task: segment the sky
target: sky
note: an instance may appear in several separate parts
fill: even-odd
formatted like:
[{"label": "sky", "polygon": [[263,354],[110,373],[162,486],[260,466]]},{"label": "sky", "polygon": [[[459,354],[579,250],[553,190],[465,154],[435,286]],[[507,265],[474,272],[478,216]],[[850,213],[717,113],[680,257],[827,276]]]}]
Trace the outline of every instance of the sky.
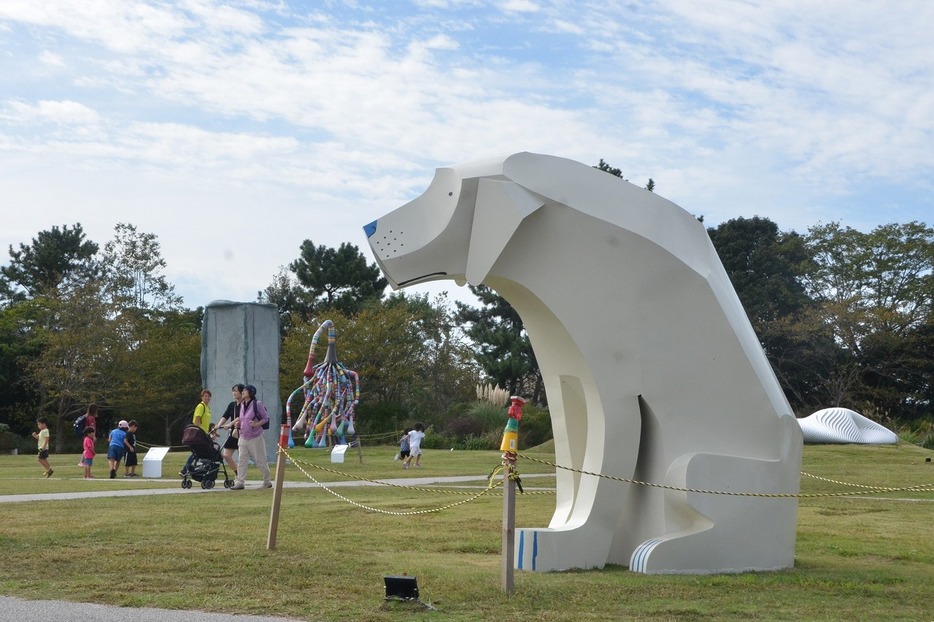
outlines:
[{"label": "sky", "polygon": [[[334,248],[347,241],[373,260],[361,227],[424,192],[438,167],[524,151],[561,156],[595,166],[601,158],[640,187],[653,178],[656,192],[714,226],[733,218],[761,216],[799,234],[820,223],[835,222],[864,232],[886,223],[934,222],[934,1],[778,0],[447,0],[301,1],[293,0],[1,0],[0,5],[0,265],[9,264],[8,246],[29,243],[43,230],[81,223],[89,239],[104,247],[119,222],[157,236],[166,265],[164,274],[191,309],[218,299],[250,301],[296,258],[303,240]],[[470,302],[469,292],[449,281],[410,290]]]}]

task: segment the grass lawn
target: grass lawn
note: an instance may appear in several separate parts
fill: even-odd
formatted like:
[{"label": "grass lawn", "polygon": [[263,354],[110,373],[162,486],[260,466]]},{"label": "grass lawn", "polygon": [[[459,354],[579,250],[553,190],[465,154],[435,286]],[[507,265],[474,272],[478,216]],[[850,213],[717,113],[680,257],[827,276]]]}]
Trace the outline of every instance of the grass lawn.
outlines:
[{"label": "grass lawn", "polygon": [[[545,620],[552,621],[611,620],[934,620],[934,492],[893,492],[859,496],[802,498],[799,504],[796,567],[780,572],[709,576],[649,576],[630,573],[626,567],[559,573],[516,573],[516,592],[509,597],[500,590],[501,495],[490,494],[449,509],[424,513],[465,499],[475,489],[433,486],[431,490],[380,487],[334,488],[345,500],[318,488],[285,489],[276,551],[265,550],[272,494],[268,490],[106,498],[0,504],[0,593],[8,596],[286,616],[309,620]],[[805,446],[803,471],[818,476],[862,485],[900,487],[934,483],[934,452],[910,445],[886,447]],[[426,450],[423,468],[404,471],[392,459],[395,447],[365,447],[363,465],[352,450],[344,465],[331,465],[325,451],[293,449],[294,459],[319,481],[476,474],[478,485],[499,461],[499,452]],[[100,480],[84,481],[75,455],[53,455],[54,478],[44,479],[34,456],[0,456],[0,495],[148,487],[180,487],[176,474],[186,456],[182,452],[168,454],[162,480],[106,479],[106,464],[94,468]],[[383,601],[383,575],[406,573],[418,578],[422,601],[432,603],[433,611]],[[546,526],[555,507],[552,494],[525,494],[517,499],[517,526]],[[860,490],[803,476],[803,494]],[[521,473],[548,473],[548,467],[520,459]],[[309,481],[295,463],[287,467],[286,481]],[[551,477],[526,479],[528,488],[554,485]],[[552,461],[546,452],[529,454]]]}]

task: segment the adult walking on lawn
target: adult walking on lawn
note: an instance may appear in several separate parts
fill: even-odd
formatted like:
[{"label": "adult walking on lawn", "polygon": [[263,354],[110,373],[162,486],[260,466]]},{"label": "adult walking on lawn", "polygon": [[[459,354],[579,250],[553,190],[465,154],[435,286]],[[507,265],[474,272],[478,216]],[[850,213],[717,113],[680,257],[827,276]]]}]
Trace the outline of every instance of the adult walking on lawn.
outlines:
[{"label": "adult walking on lawn", "polygon": [[229,434],[222,447],[222,456],[226,464],[233,473],[237,468],[237,464],[233,459],[233,454],[238,448],[239,437],[238,422],[239,410],[245,385],[240,383],[233,385],[232,389],[233,401],[230,402],[221,419],[217,425],[217,429],[227,429]]},{"label": "adult walking on lawn", "polygon": [[256,399],[256,388],[252,385],[245,385],[239,411],[239,422],[240,432],[238,444],[239,455],[236,480],[231,490],[243,490],[250,458],[254,461],[259,468],[263,476],[262,488],[271,488],[272,486],[263,433],[263,425],[269,421],[269,416],[263,404]]}]

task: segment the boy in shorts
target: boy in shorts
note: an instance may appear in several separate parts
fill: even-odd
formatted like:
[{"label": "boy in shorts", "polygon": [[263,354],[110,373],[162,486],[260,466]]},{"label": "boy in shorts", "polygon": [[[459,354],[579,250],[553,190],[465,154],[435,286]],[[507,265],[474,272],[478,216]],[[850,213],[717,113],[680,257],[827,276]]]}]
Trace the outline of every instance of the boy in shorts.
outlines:
[{"label": "boy in shorts", "polygon": [[122,419],[118,424],[117,428],[111,431],[109,436],[108,459],[110,470],[109,477],[113,480],[116,476],[116,471],[122,461],[125,451],[125,440],[128,427],[128,422]]},{"label": "boy in shorts", "polygon": [[32,433],[33,438],[38,440],[38,461],[44,469],[44,475],[47,479],[54,473],[48,461],[49,449],[50,433],[48,429],[48,419],[40,416],[37,420],[38,433]]}]

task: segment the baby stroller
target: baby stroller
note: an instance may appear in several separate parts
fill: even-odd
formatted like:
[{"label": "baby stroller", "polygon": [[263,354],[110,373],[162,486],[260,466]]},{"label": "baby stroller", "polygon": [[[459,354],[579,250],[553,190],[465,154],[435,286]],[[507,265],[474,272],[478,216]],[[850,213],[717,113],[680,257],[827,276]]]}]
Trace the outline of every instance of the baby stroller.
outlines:
[{"label": "baby stroller", "polygon": [[229,478],[220,448],[200,426],[193,424],[188,424],[183,431],[182,443],[191,449],[193,458],[192,462],[182,480],[182,487],[189,490],[192,486],[192,480],[200,482],[203,489],[210,489],[214,487],[219,471],[223,469],[224,479],[224,488],[231,488],[235,482]]}]

